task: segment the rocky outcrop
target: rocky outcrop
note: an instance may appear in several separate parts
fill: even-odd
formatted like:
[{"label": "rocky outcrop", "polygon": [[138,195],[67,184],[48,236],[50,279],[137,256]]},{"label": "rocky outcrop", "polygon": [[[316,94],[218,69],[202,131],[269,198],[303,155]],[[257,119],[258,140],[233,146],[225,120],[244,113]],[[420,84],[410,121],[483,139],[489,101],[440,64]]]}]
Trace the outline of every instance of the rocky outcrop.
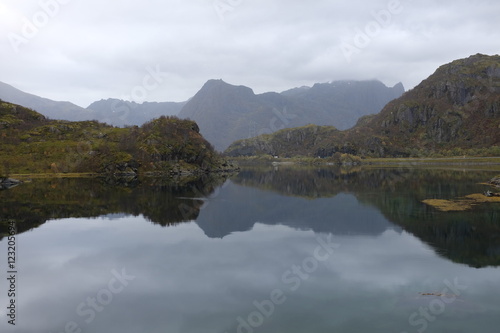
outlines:
[{"label": "rocky outcrop", "polygon": [[493,185],[497,187],[500,187],[500,176],[499,176],[492,178],[489,182],[489,184]]},{"label": "rocky outcrop", "polygon": [[108,174],[112,174],[117,176],[126,177],[135,176],[137,175],[139,171],[140,163],[134,160],[130,160],[132,161],[116,163],[111,163],[104,167],[104,173]]}]

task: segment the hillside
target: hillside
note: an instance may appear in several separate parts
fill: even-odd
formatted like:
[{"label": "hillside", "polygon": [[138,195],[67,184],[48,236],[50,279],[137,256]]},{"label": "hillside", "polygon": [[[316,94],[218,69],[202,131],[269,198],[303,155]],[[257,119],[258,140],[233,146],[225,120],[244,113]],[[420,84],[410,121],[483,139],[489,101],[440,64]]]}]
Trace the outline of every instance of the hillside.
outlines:
[{"label": "hillside", "polygon": [[388,103],[379,114],[362,117],[354,128],[342,131],[333,128],[313,126],[282,130],[272,135],[264,135],[252,139],[235,142],[225,152],[232,156],[267,154],[286,156],[314,156],[327,157],[339,152],[362,156],[386,157],[391,156],[444,156],[469,154],[474,155],[500,155],[500,135],[500,56],[489,56],[477,54],[468,58],[454,61],[437,69],[435,73],[399,98]]},{"label": "hillside", "polygon": [[119,174],[134,174],[148,172],[156,172],[164,174],[171,174],[187,172],[192,173],[219,170],[225,162],[206,140],[200,135],[198,125],[193,121],[179,119],[175,117],[161,117],[138,127],[118,128],[95,121],[86,121],[74,122],[55,120],[49,120],[41,114],[21,106],[5,102],[0,102],[0,173],[6,174],[25,173],[68,173],[81,172]]},{"label": "hillside", "polygon": [[312,123],[319,125],[333,125],[340,129],[346,129],[355,125],[356,121],[362,116],[379,112],[385,104],[391,100],[400,96],[404,91],[403,85],[399,84],[392,88],[387,87],[379,81],[337,81],[289,90],[280,94],[272,92],[257,95],[248,87],[231,85],[221,80],[210,80],[202,88],[181,110],[178,117],[193,119],[199,124],[201,132],[217,149],[223,150],[236,140],[254,137],[260,134],[271,133],[281,129],[302,126]]}]

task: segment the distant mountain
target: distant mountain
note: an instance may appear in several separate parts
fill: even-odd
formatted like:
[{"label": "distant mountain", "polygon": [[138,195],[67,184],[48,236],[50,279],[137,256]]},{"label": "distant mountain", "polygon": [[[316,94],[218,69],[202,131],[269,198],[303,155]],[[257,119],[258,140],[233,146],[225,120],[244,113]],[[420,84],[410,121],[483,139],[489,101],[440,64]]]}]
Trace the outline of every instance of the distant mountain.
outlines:
[{"label": "distant mountain", "polygon": [[333,125],[340,129],[346,129],[355,125],[357,120],[362,116],[377,113],[390,101],[402,95],[404,91],[402,83],[390,88],[378,81],[338,81],[293,89],[280,93],[271,92],[257,95],[248,87],[231,85],[221,80],[209,80],[193,98],[184,106],[179,114],[180,118],[189,118],[198,122],[202,134],[219,150],[223,150],[236,140],[253,137],[265,133],[272,133],[280,129],[301,126],[313,123],[319,125]]},{"label": "distant mountain", "polygon": [[93,113],[70,102],[65,102],[55,101],[24,92],[12,86],[2,82],[0,82],[0,99],[9,102],[27,107],[37,111],[47,117],[53,119],[61,119],[73,121],[88,120],[94,119]]},{"label": "distant mountain", "polygon": [[437,69],[435,73],[399,98],[388,103],[379,114],[362,117],[354,128],[343,131],[331,127],[309,126],[279,131],[274,134],[236,142],[226,152],[231,156],[268,154],[287,156],[303,155],[327,157],[339,152],[365,156],[426,156],[431,155],[496,154],[500,153],[500,132],[500,55],[490,56],[478,54],[467,58],[454,61]]},{"label": "distant mountain", "polygon": [[95,120],[115,126],[134,125],[140,126],[146,122],[161,116],[177,115],[186,102],[145,102],[141,104],[115,99],[100,100],[93,103],[86,109],[78,106],[69,102],[65,102],[55,101],[24,92],[5,83],[0,82],[0,99],[9,102],[30,108],[42,114],[46,117],[52,119],[74,121]]},{"label": "distant mountain", "polygon": [[141,125],[148,121],[161,116],[177,115],[186,103],[187,102],[145,102],[141,104],[134,102],[125,101],[117,99],[103,99],[93,103],[86,108],[93,112],[97,120],[116,126],[133,125]]}]

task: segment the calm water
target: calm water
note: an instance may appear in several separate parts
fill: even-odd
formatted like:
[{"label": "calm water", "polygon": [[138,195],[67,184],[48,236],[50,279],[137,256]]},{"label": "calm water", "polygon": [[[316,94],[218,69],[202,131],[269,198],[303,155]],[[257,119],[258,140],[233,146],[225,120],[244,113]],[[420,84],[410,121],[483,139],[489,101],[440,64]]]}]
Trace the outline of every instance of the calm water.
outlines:
[{"label": "calm water", "polygon": [[[296,332],[498,332],[500,320],[500,204],[483,204],[466,213],[440,212],[422,203],[425,198],[452,199],[472,193],[481,193],[488,188],[481,184],[499,172],[485,171],[410,169],[371,169],[367,170],[303,169],[281,167],[247,169],[229,180],[208,178],[174,184],[150,179],[124,184],[100,180],[37,180],[0,193],[1,233],[0,332],[165,332],[169,333]],[[9,222],[16,227],[16,326],[8,325],[8,297],[7,236]]]}]

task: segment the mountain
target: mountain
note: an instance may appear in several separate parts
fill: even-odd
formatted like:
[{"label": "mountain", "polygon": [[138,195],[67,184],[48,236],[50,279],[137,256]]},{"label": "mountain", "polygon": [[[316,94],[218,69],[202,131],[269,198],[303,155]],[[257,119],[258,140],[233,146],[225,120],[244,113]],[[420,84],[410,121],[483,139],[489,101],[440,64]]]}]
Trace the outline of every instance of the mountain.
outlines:
[{"label": "mountain", "polygon": [[73,121],[95,120],[115,126],[136,125],[141,125],[150,120],[164,116],[177,115],[186,102],[145,102],[141,104],[115,99],[100,100],[93,103],[86,109],[78,106],[69,102],[65,102],[55,101],[24,92],[0,81],[0,99],[30,108],[42,114],[47,118],[54,119]]},{"label": "mountain", "polygon": [[301,126],[313,123],[319,125],[333,125],[341,129],[346,129],[355,125],[359,117],[379,112],[385,104],[391,100],[400,96],[404,91],[402,84],[398,84],[394,87],[390,88],[378,81],[335,81],[330,83],[316,84],[312,87],[305,87],[297,88],[280,93],[270,92],[256,95],[249,87],[231,85],[221,80],[209,80],[201,89],[181,110],[178,117],[193,119],[199,124],[201,132],[218,150],[223,150],[236,140],[254,137],[261,134],[274,132],[281,129]]},{"label": "mountain", "polygon": [[141,125],[152,119],[161,117],[162,116],[177,115],[186,103],[187,102],[144,102],[140,104],[133,102],[125,101],[117,99],[102,99],[102,100],[94,102],[86,108],[95,114],[94,119],[116,126],[135,125]]},{"label": "mountain", "polygon": [[65,102],[55,101],[24,92],[12,86],[2,82],[0,82],[0,99],[16,104],[25,106],[41,113],[45,116],[52,119],[62,119],[74,121],[94,119],[94,114],[91,112],[83,108],[69,102]]},{"label": "mountain", "polygon": [[440,67],[429,77],[413,89],[387,104],[379,114],[361,117],[355,127],[343,131],[330,127],[311,126],[282,130],[272,135],[263,135],[256,138],[236,142],[227,149],[226,153],[232,156],[267,154],[286,156],[298,155],[328,157],[338,153],[348,153],[353,155],[382,157],[389,156],[411,156],[470,155],[500,154],[500,144],[500,55],[490,56],[478,54],[464,59],[460,59]]},{"label": "mountain", "polygon": [[197,124],[193,121],[163,116],[146,123],[140,127],[119,128],[94,121],[84,121],[74,122],[48,119],[41,114],[21,106],[0,101],[0,175],[12,173],[22,174],[31,173],[101,173],[110,175],[123,174],[132,175],[140,173],[157,173],[161,175],[192,173],[205,173],[211,171],[218,171],[229,168],[224,160],[200,134]]}]

